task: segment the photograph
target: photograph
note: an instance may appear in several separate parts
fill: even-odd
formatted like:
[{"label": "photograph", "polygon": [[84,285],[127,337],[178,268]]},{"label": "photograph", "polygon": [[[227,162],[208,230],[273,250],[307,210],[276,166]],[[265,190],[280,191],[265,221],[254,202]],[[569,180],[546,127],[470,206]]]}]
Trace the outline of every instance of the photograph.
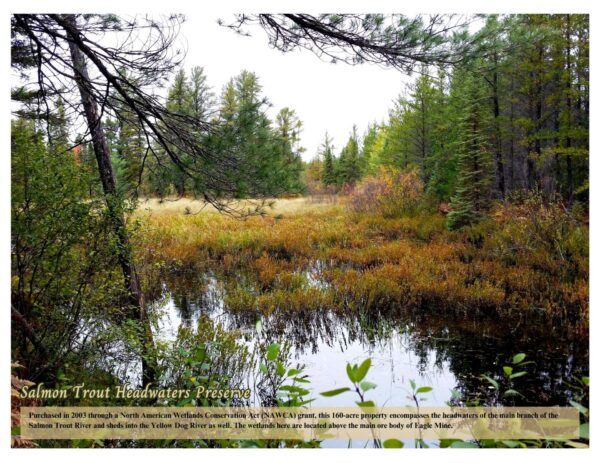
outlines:
[{"label": "photograph", "polygon": [[590,13],[563,5],[561,12],[488,13],[436,13],[426,4],[421,14],[403,13],[402,3],[387,5],[393,12],[356,12],[341,5],[303,12],[260,11],[246,3],[222,12],[197,4],[172,13],[145,12],[142,2],[131,12],[70,12],[50,2],[25,13],[10,5],[10,100],[5,111],[10,130],[10,177],[4,186],[10,193],[10,225],[10,322],[5,322],[10,353],[11,452],[19,458],[40,458],[33,449],[244,449],[342,449],[354,458],[362,448],[398,459],[384,449],[439,449],[449,461],[466,461],[454,449],[509,449],[503,461],[519,449],[572,449],[576,459],[589,448],[590,304]]}]

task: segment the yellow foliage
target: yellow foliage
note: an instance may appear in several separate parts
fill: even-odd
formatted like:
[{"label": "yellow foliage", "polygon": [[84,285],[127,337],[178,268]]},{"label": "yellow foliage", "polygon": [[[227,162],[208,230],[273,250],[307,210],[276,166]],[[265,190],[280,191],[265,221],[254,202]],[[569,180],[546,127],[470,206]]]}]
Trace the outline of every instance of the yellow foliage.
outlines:
[{"label": "yellow foliage", "polygon": [[[225,276],[225,306],[234,311],[258,310],[264,313],[326,309],[339,310],[367,310],[385,306],[409,309],[427,306],[439,309],[514,310],[543,309],[557,315],[588,314],[588,286],[587,225],[562,217],[556,209],[531,217],[531,209],[499,207],[493,218],[457,232],[447,231],[443,215],[422,213],[414,216],[386,217],[381,214],[346,214],[340,207],[330,206],[278,218],[268,217],[252,217],[242,221],[226,216],[210,213],[187,215],[166,211],[139,215],[142,225],[136,248],[143,275],[153,273],[155,268],[209,270]],[[317,283],[310,281],[309,271],[317,262],[320,268]],[[239,274],[250,274],[245,288],[238,281]],[[554,243],[543,243],[538,236],[550,236]],[[550,226],[552,221],[560,223],[558,231]]]},{"label": "yellow foliage", "polygon": [[378,213],[385,217],[392,217],[408,213],[414,212],[418,206],[422,198],[424,190],[424,185],[418,173],[415,169],[407,171],[403,171],[390,167],[381,166],[376,176],[370,176],[363,179],[350,193],[347,198],[347,202],[351,210],[355,212],[370,212]]}]

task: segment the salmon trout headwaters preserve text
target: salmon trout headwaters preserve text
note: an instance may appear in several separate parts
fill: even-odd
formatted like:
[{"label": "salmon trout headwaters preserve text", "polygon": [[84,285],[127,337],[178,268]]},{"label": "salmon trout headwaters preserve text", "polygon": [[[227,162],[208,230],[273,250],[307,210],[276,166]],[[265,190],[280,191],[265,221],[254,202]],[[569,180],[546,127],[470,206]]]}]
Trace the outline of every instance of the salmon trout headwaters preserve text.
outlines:
[{"label": "salmon trout headwaters preserve text", "polygon": [[152,389],[150,384],[146,385],[143,389],[133,389],[127,386],[108,387],[99,389],[90,389],[86,388],[84,383],[76,385],[69,389],[53,389],[45,388],[42,382],[34,387],[24,386],[19,393],[20,398],[25,399],[65,399],[69,398],[80,399],[93,399],[97,398],[102,399],[112,398],[121,399],[187,399],[191,398],[218,399],[249,399],[251,396],[251,389],[214,389],[201,386],[194,389],[174,389],[170,388],[160,389]]}]

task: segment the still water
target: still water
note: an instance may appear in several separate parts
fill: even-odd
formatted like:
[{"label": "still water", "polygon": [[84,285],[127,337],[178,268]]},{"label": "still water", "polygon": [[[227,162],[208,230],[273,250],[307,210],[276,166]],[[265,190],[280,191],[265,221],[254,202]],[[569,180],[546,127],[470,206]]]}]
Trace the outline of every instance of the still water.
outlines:
[{"label": "still water", "polygon": [[[263,335],[272,342],[283,339],[291,344],[291,361],[304,365],[311,382],[310,387],[315,405],[330,406],[354,405],[356,397],[349,393],[329,398],[322,397],[317,393],[349,385],[345,370],[346,362],[358,363],[370,356],[372,363],[367,379],[377,384],[377,388],[367,392],[367,397],[379,406],[409,406],[409,381],[413,380],[420,386],[431,386],[434,390],[426,395],[425,406],[444,405],[453,397],[477,397],[491,404],[505,403],[509,404],[562,405],[567,403],[570,396],[569,385],[573,378],[588,374],[589,369],[587,332],[572,321],[552,321],[534,310],[500,317],[496,314],[467,314],[453,308],[442,308],[418,313],[408,312],[399,307],[385,307],[373,313],[336,314],[325,311],[312,311],[276,314],[262,319]],[[238,314],[230,312],[223,302],[224,290],[220,280],[213,273],[171,275],[162,282],[162,290],[151,307],[158,316],[154,336],[168,343],[176,339],[180,327],[195,330],[200,316],[205,316],[231,330],[240,330],[241,342],[252,345],[256,336],[255,325],[260,316],[253,313]],[[502,379],[502,366],[509,365],[513,355],[524,352],[532,363],[523,368],[529,372],[512,385],[523,396],[503,400],[480,375],[487,374],[498,379]],[[320,285],[319,281],[313,278],[311,284]]]}]

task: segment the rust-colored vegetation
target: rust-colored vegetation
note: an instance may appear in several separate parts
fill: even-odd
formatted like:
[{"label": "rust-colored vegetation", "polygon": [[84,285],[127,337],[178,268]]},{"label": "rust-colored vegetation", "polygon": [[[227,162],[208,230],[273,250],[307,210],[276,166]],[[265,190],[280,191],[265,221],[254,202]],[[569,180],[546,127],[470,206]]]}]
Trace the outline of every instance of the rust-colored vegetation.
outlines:
[{"label": "rust-colored vegetation", "polygon": [[253,217],[243,221],[213,213],[191,215],[169,212],[140,214],[145,232],[140,237],[139,250],[147,285],[151,286],[161,273],[177,271],[215,272],[223,285],[225,306],[234,311],[258,311],[266,314],[328,309],[338,311],[379,310],[393,308],[502,312],[518,310],[541,310],[554,317],[572,317],[587,320],[588,302],[588,227],[575,211],[565,209],[559,202],[545,201],[534,195],[512,204],[497,205],[486,220],[458,231],[448,231],[443,213],[412,208],[404,215],[356,211],[357,199],[351,196],[345,205],[333,205],[304,213],[300,210],[278,219],[271,217]]}]

